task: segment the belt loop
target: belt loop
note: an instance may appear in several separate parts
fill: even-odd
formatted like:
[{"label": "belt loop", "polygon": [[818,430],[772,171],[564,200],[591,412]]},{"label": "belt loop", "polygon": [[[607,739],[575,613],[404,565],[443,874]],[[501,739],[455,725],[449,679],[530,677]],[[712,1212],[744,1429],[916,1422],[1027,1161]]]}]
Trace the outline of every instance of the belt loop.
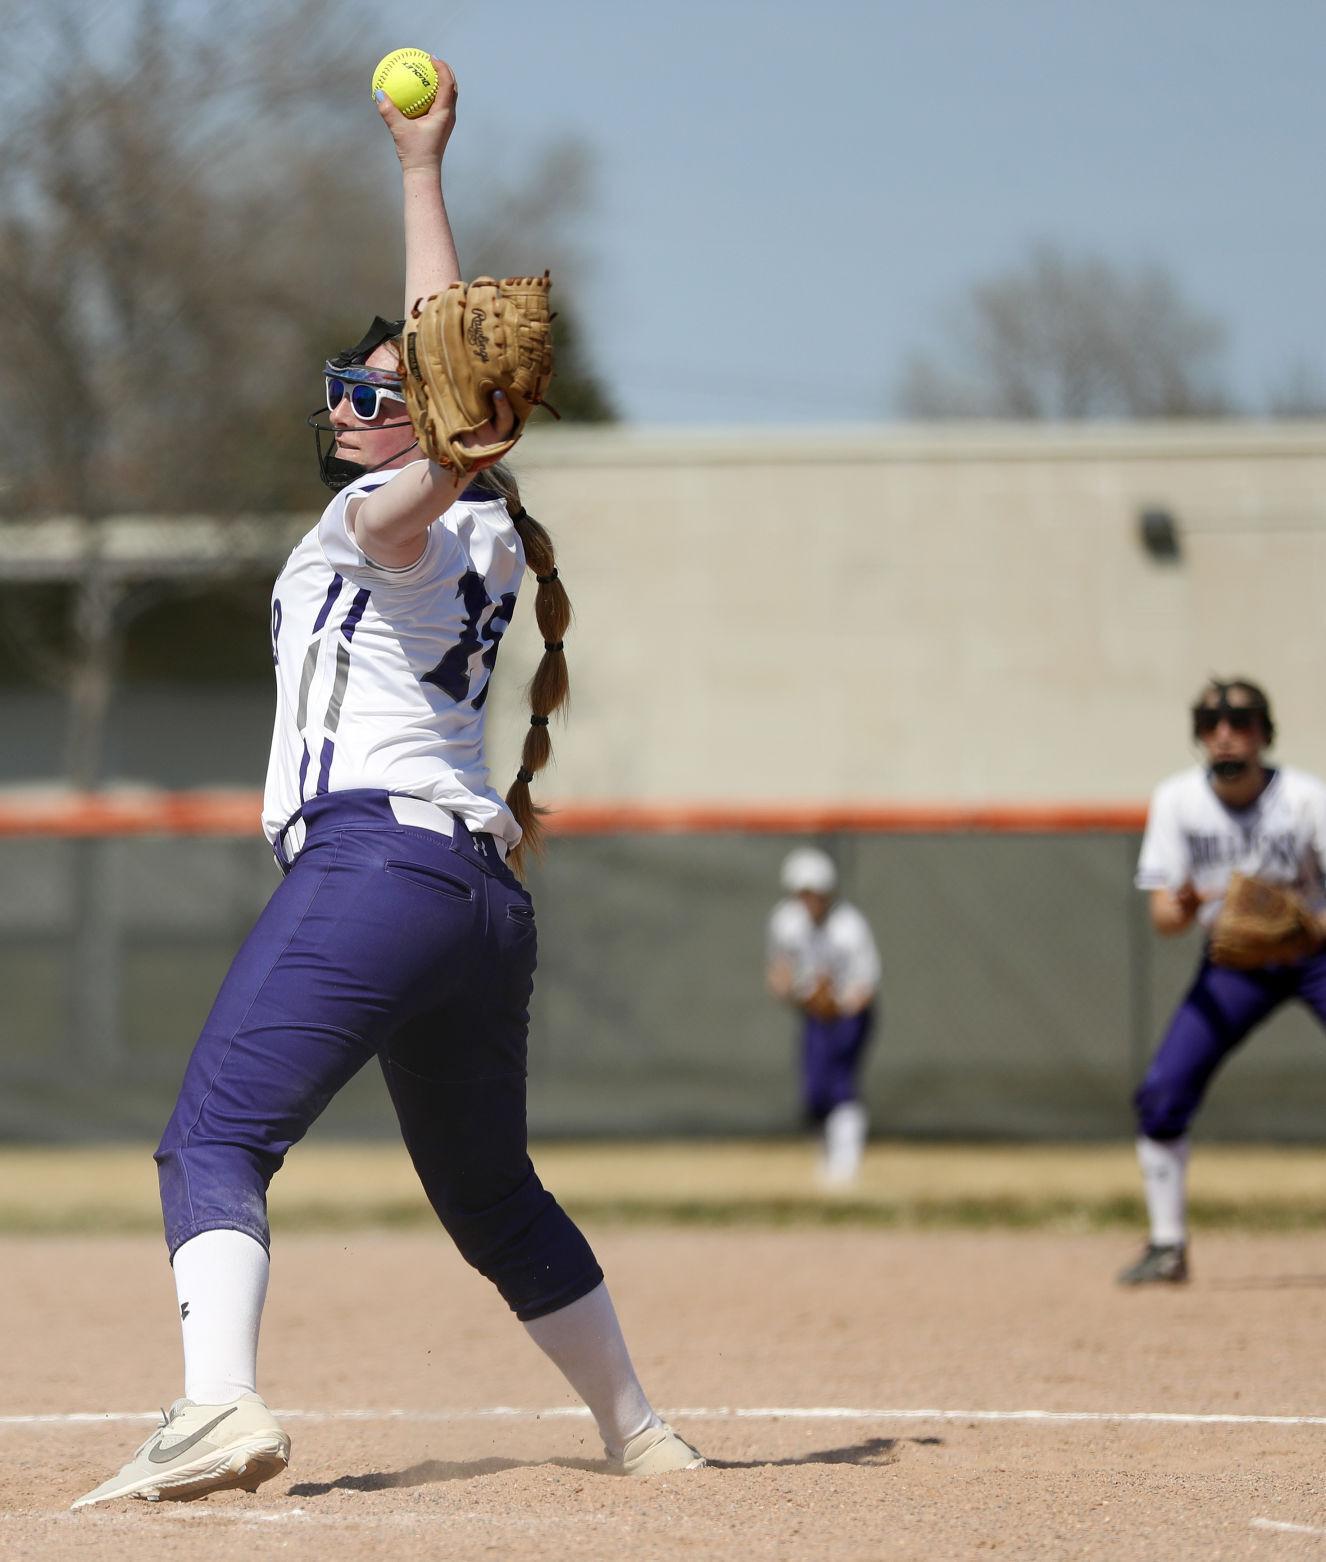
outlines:
[{"label": "belt loop", "polygon": [[463,819],[456,815],[456,825],[452,838],[452,850],[464,856],[488,873],[500,873],[505,864],[504,843],[496,836],[489,832],[471,830]]},{"label": "belt loop", "polygon": [[[283,875],[288,875],[293,865],[294,857],[298,856],[307,838],[307,826],[302,819],[303,804],[290,817],[278,832],[272,844],[273,853]],[[293,832],[300,824],[304,825],[300,837],[293,847],[293,856],[287,848]]]}]

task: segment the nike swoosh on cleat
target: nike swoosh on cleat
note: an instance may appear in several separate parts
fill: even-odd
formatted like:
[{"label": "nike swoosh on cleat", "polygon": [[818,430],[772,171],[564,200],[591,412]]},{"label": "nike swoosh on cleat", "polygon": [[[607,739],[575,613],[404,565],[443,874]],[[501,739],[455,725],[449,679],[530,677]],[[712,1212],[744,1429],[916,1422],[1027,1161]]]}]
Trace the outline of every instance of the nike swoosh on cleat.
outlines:
[{"label": "nike swoosh on cleat", "polygon": [[159,1464],[169,1462],[195,1445],[223,1421],[236,1411],[237,1406],[231,1406],[190,1436],[163,1450],[159,1443],[147,1452],[148,1461]]}]

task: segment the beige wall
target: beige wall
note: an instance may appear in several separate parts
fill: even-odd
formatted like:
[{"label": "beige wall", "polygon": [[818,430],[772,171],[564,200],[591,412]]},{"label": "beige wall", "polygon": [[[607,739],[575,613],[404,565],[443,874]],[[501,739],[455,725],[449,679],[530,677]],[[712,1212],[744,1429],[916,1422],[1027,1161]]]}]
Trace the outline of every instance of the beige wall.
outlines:
[{"label": "beige wall", "polygon": [[[1326,773],[1326,639],[1319,618],[1326,582],[1326,425],[866,431],[831,439],[777,429],[744,435],[555,430],[530,436],[518,454],[527,505],[555,532],[578,618],[568,642],[576,696],[545,796],[565,799],[978,801],[1141,800],[1159,776],[1189,761],[1184,711],[1207,672],[1241,671],[1265,681],[1275,701],[1285,759]],[[526,600],[501,658],[493,711],[502,779],[521,728],[514,687],[533,665],[536,639]],[[1176,566],[1152,562],[1138,543],[1138,512],[1149,505],[1170,509],[1180,525],[1184,557]]]}]

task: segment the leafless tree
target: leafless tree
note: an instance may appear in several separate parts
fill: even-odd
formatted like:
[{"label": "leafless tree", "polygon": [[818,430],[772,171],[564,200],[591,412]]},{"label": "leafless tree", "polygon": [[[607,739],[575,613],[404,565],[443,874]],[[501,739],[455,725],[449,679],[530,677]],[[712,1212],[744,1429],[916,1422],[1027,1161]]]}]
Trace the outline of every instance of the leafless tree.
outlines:
[{"label": "leafless tree", "polygon": [[1326,379],[1318,368],[1305,359],[1299,359],[1291,365],[1285,374],[1272,386],[1269,397],[1269,408],[1272,418],[1326,418]]},{"label": "leafless tree", "polygon": [[[73,100],[9,77],[0,100],[0,283],[9,306],[10,350],[0,362],[0,414],[15,434],[0,482],[0,508],[9,513],[285,509],[307,506],[310,438],[299,414],[316,404],[319,366],[327,352],[358,338],[371,312],[399,308],[398,187],[386,177],[365,77],[381,45],[375,20],[348,0],[288,0],[280,6],[201,7],[186,0],[133,0],[128,28],[109,51],[95,46],[76,0],[0,0],[0,22],[14,58],[63,55],[65,75],[80,85]],[[543,161],[505,191],[461,192],[456,225],[476,211],[477,243],[462,235],[466,255],[518,251],[526,269],[531,248],[555,261],[587,196],[591,169],[584,149],[554,142]],[[309,57],[308,38],[317,38],[316,70],[291,73],[287,62]]]},{"label": "leafless tree", "polygon": [[975,284],[953,313],[945,343],[935,352],[913,354],[906,367],[897,396],[904,414],[919,418],[985,417],[1018,419],[1181,418],[1224,415],[1231,409],[1217,372],[1226,334],[1220,322],[1187,301],[1173,278],[1159,266],[1125,269],[1099,256],[1069,253],[1053,245],[1039,245],[1015,268]]},{"label": "leafless tree", "polygon": [[[0,462],[0,515],[160,514],[301,511],[318,504],[311,436],[302,419],[320,400],[322,359],[360,336],[372,313],[400,309],[399,181],[368,97],[368,69],[395,39],[382,40],[372,9],[346,0],[283,0],[282,5],[199,5],[196,0],[133,0],[100,9],[83,0],[0,0],[0,24],[10,59],[59,58],[77,96],[50,92],[48,74],[8,72],[0,86],[0,288],[7,303],[8,351],[0,357],[0,418],[9,433]],[[99,575],[92,560],[58,632],[46,599],[22,588],[4,590],[0,631],[29,676],[71,691],[70,776],[80,786],[98,779],[101,729],[125,626],[164,592],[200,587],[154,582],[124,590]],[[521,176],[453,196],[453,212],[468,270],[478,263],[520,272],[575,256],[575,225],[590,196],[591,162],[583,147],[558,140]],[[562,283],[563,415],[611,416],[611,406],[574,336],[574,290]],[[289,61],[311,60],[314,69],[291,72]]]}]

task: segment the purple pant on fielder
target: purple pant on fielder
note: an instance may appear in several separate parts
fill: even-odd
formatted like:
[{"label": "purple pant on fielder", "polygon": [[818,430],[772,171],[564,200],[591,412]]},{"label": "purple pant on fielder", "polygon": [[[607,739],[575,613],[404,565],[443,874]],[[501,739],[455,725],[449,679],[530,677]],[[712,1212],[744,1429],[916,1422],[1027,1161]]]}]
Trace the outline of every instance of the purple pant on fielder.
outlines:
[{"label": "purple pant on fielder", "polygon": [[575,1301],[599,1284],[603,1275],[585,1239],[538,1180],[528,1156],[526,1132],[526,1036],[537,940],[531,901],[485,835],[470,835],[458,821],[453,838],[398,825],[384,792],[326,794],[305,805],[306,844],[235,958],[190,1059],[176,1107],[156,1153],[170,1254],[191,1237],[209,1229],[237,1229],[268,1245],[266,1188],[284,1158],[338,1091],[371,1057],[378,1057],[409,1153],[433,1207],[465,1259],[491,1279],[520,1319],[533,1319]]},{"label": "purple pant on fielder", "polygon": [[802,1090],[806,1114],[812,1121],[822,1121],[835,1107],[858,1099],[857,1074],[873,1028],[875,1011],[869,1007],[855,1015],[826,1020],[807,1015],[804,1024],[802,1051]]},{"label": "purple pant on fielder", "polygon": [[1243,971],[1216,966],[1204,958],[1194,981],[1180,1005],[1134,1099],[1140,1131],[1148,1138],[1164,1141],[1184,1136],[1218,1067],[1261,1021],[1288,999],[1299,998],[1326,1024],[1326,956],[1325,952],[1294,964]]}]

